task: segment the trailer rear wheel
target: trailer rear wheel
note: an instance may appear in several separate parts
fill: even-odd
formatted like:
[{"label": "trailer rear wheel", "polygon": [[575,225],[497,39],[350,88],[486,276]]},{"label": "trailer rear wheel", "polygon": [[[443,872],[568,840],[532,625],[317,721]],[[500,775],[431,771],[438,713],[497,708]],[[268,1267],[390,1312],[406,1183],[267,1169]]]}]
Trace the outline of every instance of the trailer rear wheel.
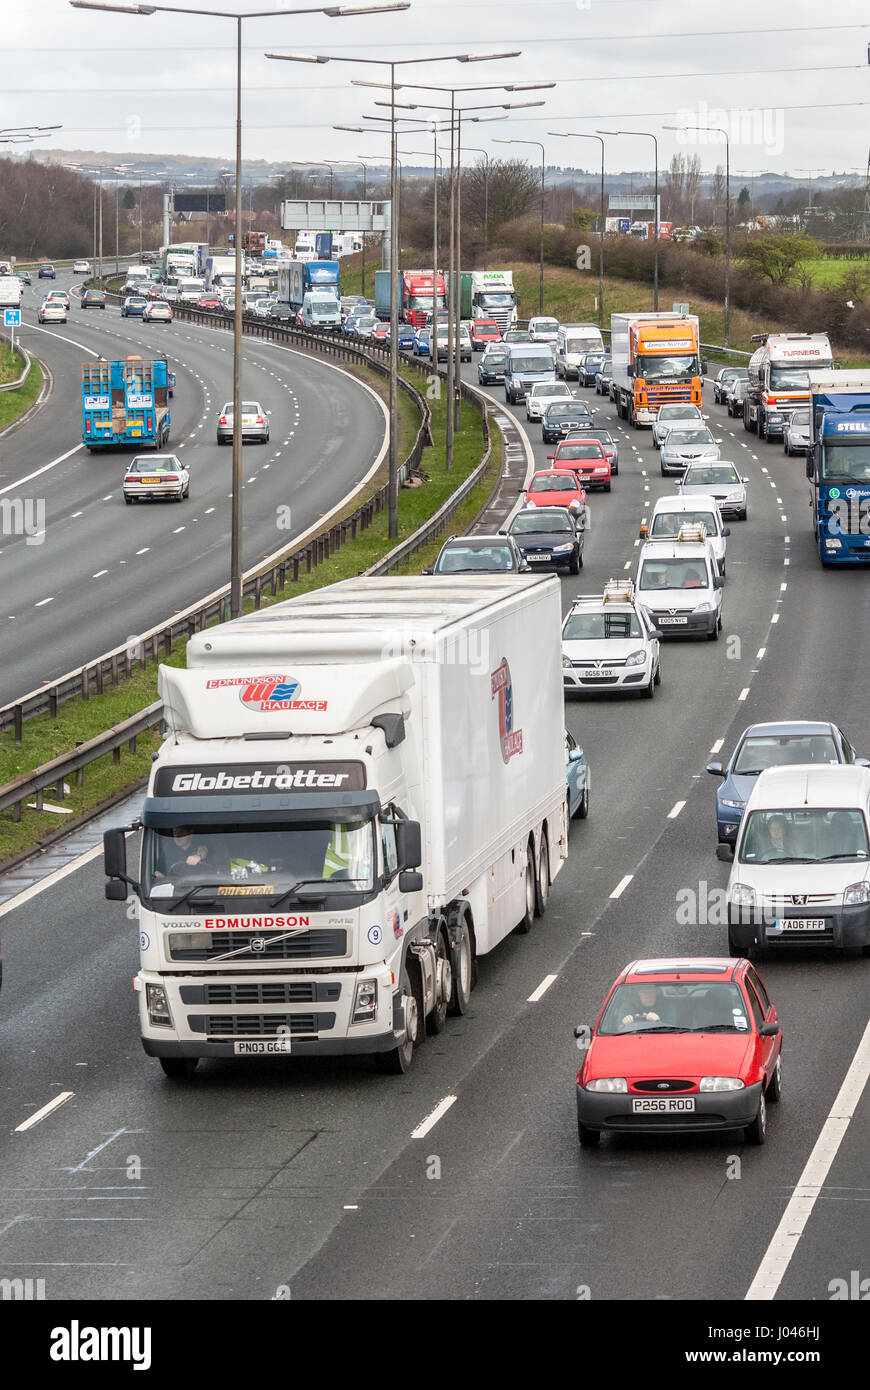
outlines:
[{"label": "trailer rear wheel", "polygon": [[468,1008],[475,977],[473,947],[467,917],[463,914],[451,931],[453,939],[451,968],[452,972],[450,1000],[447,1011],[454,1016],[464,1015]]},{"label": "trailer rear wheel", "polygon": [[538,918],[543,916],[548,905],[550,885],[550,864],[547,833],[545,832],[542,838],[540,857],[535,892],[535,914]]},{"label": "trailer rear wheel", "polygon": [[532,838],[528,843],[526,854],[525,883],[525,913],[515,929],[517,934],[528,934],[531,930],[535,913],[536,879],[534,860],[534,846]]}]

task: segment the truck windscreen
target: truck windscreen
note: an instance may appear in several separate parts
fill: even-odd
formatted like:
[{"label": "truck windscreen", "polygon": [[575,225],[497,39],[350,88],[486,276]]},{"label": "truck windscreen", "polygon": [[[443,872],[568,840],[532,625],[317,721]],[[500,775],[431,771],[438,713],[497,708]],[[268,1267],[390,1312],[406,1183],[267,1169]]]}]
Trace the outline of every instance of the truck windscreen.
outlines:
[{"label": "truck windscreen", "polygon": [[866,443],[825,443],[822,451],[821,472],[821,480],[840,483],[846,482],[870,483],[870,440]]},{"label": "truck windscreen", "polygon": [[648,382],[671,380],[675,378],[690,378],[700,375],[699,363],[696,355],[654,355],[646,353],[638,356],[636,376]]},{"label": "truck windscreen", "polygon": [[513,293],[500,293],[488,292],[484,294],[482,302],[485,307],[490,308],[512,307],[513,301]]},{"label": "truck windscreen", "polygon": [[[770,364],[770,388],[778,390],[794,390],[809,391],[809,373],[807,369],[801,369],[794,366]],[[813,362],[813,370],[830,370],[833,365],[832,360]]]},{"label": "truck windscreen", "polygon": [[142,886],[145,899],[178,900],[194,892],[193,902],[212,899],[267,898],[274,904],[278,899],[293,901],[289,891],[302,881],[307,885],[327,884],[329,894],[370,892],[374,889],[375,857],[374,822],[370,819],[347,822],[313,819],[309,821],[268,822],[256,821],[218,826],[180,823],[170,830],[145,827],[142,855]]}]

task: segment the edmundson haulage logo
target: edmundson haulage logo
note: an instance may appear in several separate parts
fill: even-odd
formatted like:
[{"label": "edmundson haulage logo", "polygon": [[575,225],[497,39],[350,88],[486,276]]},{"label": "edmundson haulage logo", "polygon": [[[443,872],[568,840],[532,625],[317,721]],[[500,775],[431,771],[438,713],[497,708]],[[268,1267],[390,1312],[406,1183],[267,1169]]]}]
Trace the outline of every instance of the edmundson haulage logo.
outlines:
[{"label": "edmundson haulage logo", "polygon": [[238,686],[240,700],[246,708],[263,712],[286,710],[305,710],[322,711],[327,709],[326,700],[301,700],[302,688],[298,679],[284,675],[264,675],[264,676],[223,679],[219,682],[209,682],[207,689],[230,684]]},{"label": "edmundson haulage logo", "polygon": [[509,666],[505,658],[501,662],[491,676],[491,698],[498,700],[500,738],[503,762],[508,763],[511,757],[523,751],[522,729],[514,729],[513,690]]}]

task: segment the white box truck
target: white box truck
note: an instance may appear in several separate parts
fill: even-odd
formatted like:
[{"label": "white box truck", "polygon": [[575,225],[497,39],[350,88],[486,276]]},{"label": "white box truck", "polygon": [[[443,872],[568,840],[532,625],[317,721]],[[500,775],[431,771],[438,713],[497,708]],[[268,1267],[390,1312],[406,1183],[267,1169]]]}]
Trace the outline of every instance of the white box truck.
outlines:
[{"label": "white box truck", "polygon": [[472,271],[471,275],[472,285],[472,318],[477,319],[495,319],[502,334],[517,323],[517,307],[518,297],[514,288],[512,271]]},{"label": "white box truck", "polygon": [[375,1054],[383,1070],[405,1072],[418,1044],[468,1007],[477,961],[514,930],[526,931],[546,907],[551,882],[567,854],[566,783],[559,584],[553,576],[482,575],[469,579],[361,578],[344,581],[195,635],[187,645],[188,670],[161,667],[160,686],[169,732],[153,766],[143,808],[139,874],[128,875],[123,827],[104,834],[106,895],[121,902],[131,889],[139,899],[140,972],[136,978],[143,1045],[169,1075],[188,1075],[202,1056]]},{"label": "white box truck", "polygon": [[205,268],[205,287],[207,291],[217,291],[221,289],[231,289],[235,287],[236,264],[235,254],[210,256],[206,259]]}]

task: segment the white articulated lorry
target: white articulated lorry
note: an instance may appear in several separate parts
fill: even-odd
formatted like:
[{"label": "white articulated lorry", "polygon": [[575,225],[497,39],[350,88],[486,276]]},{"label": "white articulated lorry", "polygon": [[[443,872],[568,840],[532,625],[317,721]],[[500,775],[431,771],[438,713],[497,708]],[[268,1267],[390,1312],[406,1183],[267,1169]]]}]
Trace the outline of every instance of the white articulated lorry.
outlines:
[{"label": "white articulated lorry", "polygon": [[517,324],[517,305],[518,299],[513,283],[513,271],[472,271],[471,275],[472,285],[472,315],[474,319],[494,319],[502,334]]},{"label": "white articulated lorry", "polygon": [[197,634],[187,645],[188,670],[161,667],[160,686],[169,732],[154,763],[144,804],[139,877],[128,876],[124,828],[105,832],[106,896],[122,901],[130,888],[139,899],[140,971],[136,979],[143,1045],[171,1076],[190,1074],[201,1056],[374,1054],[384,1070],[407,1071],[415,1046],[468,1006],[477,961],[514,930],[526,931],[547,906],[550,884],[568,853],[559,584],[552,576],[479,575],[469,579],[363,578],[345,581]]}]

